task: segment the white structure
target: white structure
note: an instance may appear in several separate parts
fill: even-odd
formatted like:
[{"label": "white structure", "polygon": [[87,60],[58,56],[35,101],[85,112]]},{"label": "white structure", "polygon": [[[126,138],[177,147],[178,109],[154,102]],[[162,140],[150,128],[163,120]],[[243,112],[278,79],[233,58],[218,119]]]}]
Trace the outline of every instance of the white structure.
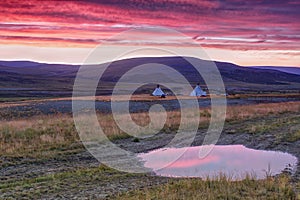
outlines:
[{"label": "white structure", "polygon": [[201,89],[199,84],[197,84],[197,85],[191,93],[190,96],[206,96],[206,92]]},{"label": "white structure", "polygon": [[152,95],[155,96],[162,96],[166,94],[161,90],[161,89],[159,85],[157,85],[157,88],[153,91]]}]

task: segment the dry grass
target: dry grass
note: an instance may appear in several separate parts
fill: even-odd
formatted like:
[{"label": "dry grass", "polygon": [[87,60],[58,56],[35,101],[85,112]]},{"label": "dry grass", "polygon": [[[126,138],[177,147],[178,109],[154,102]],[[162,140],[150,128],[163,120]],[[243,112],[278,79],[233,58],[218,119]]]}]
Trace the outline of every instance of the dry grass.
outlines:
[{"label": "dry grass", "polygon": [[246,133],[253,134],[262,134],[270,132],[277,132],[276,136],[279,137],[284,137],[281,139],[284,139],[289,142],[293,142],[300,138],[299,132],[300,128],[299,122],[300,124],[300,118],[298,114],[294,115],[291,115],[283,117],[275,117],[271,119],[266,120],[262,118],[259,122],[253,123],[245,124],[244,128],[240,128]]},{"label": "dry grass", "polygon": [[[0,98],[0,108],[21,105],[27,105],[31,103],[36,103],[48,101],[62,101],[64,100],[69,101],[73,99],[76,100],[86,100],[107,101],[111,101],[112,99],[110,95],[103,95],[99,96],[76,97],[68,97],[46,98],[17,98],[19,97],[13,98]],[[269,98],[273,97],[294,98],[299,98],[300,94],[298,93],[273,93],[259,94],[255,93],[251,94],[250,93],[248,94],[241,94],[229,95],[225,98],[235,99],[254,98],[268,97]],[[135,101],[160,101],[180,99],[193,99],[196,97],[186,96],[167,96],[167,98],[162,98],[154,96],[152,96],[148,94],[135,94],[131,96],[130,95],[130,100]],[[128,99],[128,95],[115,95],[113,99],[117,99],[119,101],[123,101]],[[202,99],[217,98],[221,96],[216,95],[209,95],[205,97],[198,97]]]},{"label": "dry grass", "polygon": [[245,179],[241,181],[234,181],[230,180],[225,176],[221,176],[216,180],[187,179],[171,181],[167,184],[161,186],[139,190],[132,191],[119,195],[116,199],[120,200],[141,199],[149,200],[156,199],[170,199],[174,200],[185,199],[205,200],[226,199],[273,199],[271,200],[280,199],[296,199],[296,195],[291,185],[289,184],[290,178],[283,175],[276,178],[268,178],[264,180],[255,180],[249,176]]},{"label": "dry grass", "polygon": [[[290,177],[283,174],[277,177],[269,177],[263,180],[257,180],[252,176],[248,175],[244,180],[234,182],[231,178],[224,175],[220,175],[212,179],[203,180],[195,178],[186,178],[170,179],[167,184],[160,185],[149,187],[151,181],[147,175],[143,174],[133,174],[121,172],[106,167],[102,165],[100,167],[92,168],[84,168],[40,176],[32,178],[24,178],[17,180],[10,180],[0,183],[0,199],[38,199],[52,197],[56,198],[63,197],[65,193],[72,194],[78,194],[78,192],[85,192],[86,198],[95,199],[98,194],[109,193],[111,199],[125,200],[136,199],[143,199],[147,200],[158,199],[170,199],[174,200],[185,199],[205,200],[226,199],[268,199],[277,200],[275,199],[294,200],[297,198],[292,186]],[[127,191],[125,190],[118,190],[112,189],[119,184],[123,188],[123,184],[134,186],[128,188],[137,188],[137,189],[117,194],[118,191]],[[86,192],[91,190],[91,193]]]},{"label": "dry grass", "polygon": [[296,112],[294,113],[300,112],[300,102],[285,102],[283,103],[269,103],[265,104],[249,105],[236,106],[228,107],[227,112],[226,119],[229,120],[238,120],[250,118],[263,116],[271,114],[281,114],[287,112]]},{"label": "dry grass", "polygon": [[[226,199],[298,199],[290,183],[290,178],[286,176],[275,177],[269,177],[264,180],[256,180],[248,175],[245,180],[235,182],[224,176],[220,176],[217,180],[183,179],[178,179],[172,180],[167,184],[150,188],[123,193],[115,198],[120,199]],[[53,150],[73,148],[75,143],[76,148],[83,149],[71,115],[57,113],[52,115],[39,115],[26,119],[17,119],[5,121],[0,121],[0,156],[35,156],[42,153],[43,156]],[[112,175],[111,171],[107,177],[102,174],[103,169],[91,170],[82,169],[75,172],[64,172],[53,175],[48,175],[28,180],[13,181],[0,184],[0,193],[9,192],[16,198],[23,198],[27,197],[33,199],[40,197],[43,193],[63,193],[65,189],[66,185],[75,193],[82,182],[86,185],[90,183],[97,184],[102,184],[104,179],[110,185],[112,177],[120,181],[120,174]],[[231,106],[227,108],[226,120],[237,122],[244,120],[255,118],[261,119],[264,116],[270,115],[274,116],[289,112],[294,113],[300,113],[300,102],[290,102],[288,103],[279,103],[236,106]],[[110,114],[99,114],[98,119],[104,131],[111,140],[129,136],[119,129]],[[181,117],[181,113],[177,111],[167,112],[166,121],[162,131],[172,133],[177,130]],[[281,123],[292,123],[290,132],[281,140],[292,141],[296,141],[300,139],[299,126],[296,126],[297,121],[286,121],[279,117]],[[130,116],[138,125],[147,126],[150,121],[150,117],[148,113],[135,113]],[[212,112],[208,109],[201,109],[200,128],[206,128],[209,122]],[[262,122],[252,129],[255,132],[272,128],[279,123],[276,120],[272,126],[267,123]],[[188,116],[189,124],[194,124],[199,123],[192,111]],[[151,117],[157,122],[164,121],[162,115],[156,113]],[[121,116],[121,120],[124,124],[128,121],[127,117]],[[121,176],[127,181],[128,173]]]},{"label": "dry grass", "polygon": [[25,120],[3,121],[0,126],[0,154],[19,154],[35,152],[40,149],[61,148],[70,145],[75,142],[79,141],[77,133],[71,117],[64,115],[58,115],[54,118],[49,116],[40,116]]},{"label": "dry grass", "polygon": [[[124,182],[130,180],[143,182],[145,175],[143,174],[130,174],[111,169],[101,165],[100,167],[86,168],[80,168],[56,173],[46,174],[36,177],[22,178],[0,182],[0,199],[71,199],[75,199],[76,194],[80,194],[78,199],[85,199],[89,193],[89,199],[96,199],[97,195],[103,193],[112,193],[112,187],[108,187],[112,184],[116,184],[120,181]],[[68,197],[63,198],[67,192]],[[104,190],[99,191],[99,188]],[[83,195],[79,193],[84,192]]]},{"label": "dry grass", "polygon": [[300,140],[300,126],[298,130],[292,130],[289,132],[288,132],[286,136],[281,138],[281,140],[288,142],[294,142]]},{"label": "dry grass", "polygon": [[[1,121],[0,126],[0,155],[20,153],[19,154],[36,152],[41,149],[51,149],[67,147],[74,143],[81,143],[74,124],[72,116],[58,113],[58,114],[46,116],[47,115],[40,115],[26,119],[17,119],[9,121]],[[227,110],[226,121],[238,121],[252,118],[265,116],[271,114],[275,115],[289,112],[300,113],[300,102],[289,102],[287,103],[274,103],[253,105],[233,106],[228,107]],[[158,131],[162,128],[162,132],[171,133],[177,130],[182,116],[179,111],[171,111],[164,115],[160,113],[154,113],[152,118],[159,126],[153,126],[147,127],[150,121],[150,117],[148,113],[135,113],[131,114],[131,117],[135,123],[143,127],[139,130],[141,131],[150,130],[154,130]],[[99,122],[106,135],[111,139],[123,138],[128,136],[125,132],[120,129],[114,121],[111,114],[99,114]],[[200,128],[206,128],[210,120],[211,114],[210,109],[201,109],[200,118],[200,124],[198,124],[198,120],[195,116],[195,111],[189,111],[186,119],[188,122],[184,128],[188,128],[192,125],[200,125]],[[292,131],[289,140],[293,141],[300,138],[298,129]],[[128,124],[128,120],[127,116],[120,116],[120,121],[124,124]],[[136,130],[132,129],[128,134],[135,134]],[[166,123],[161,127],[161,122],[164,122],[166,119]]]}]

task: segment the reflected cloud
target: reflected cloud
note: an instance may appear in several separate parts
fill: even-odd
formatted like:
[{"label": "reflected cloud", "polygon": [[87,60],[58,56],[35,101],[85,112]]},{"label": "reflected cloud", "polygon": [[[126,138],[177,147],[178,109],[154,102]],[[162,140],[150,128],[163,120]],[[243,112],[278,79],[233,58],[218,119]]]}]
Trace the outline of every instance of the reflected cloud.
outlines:
[{"label": "reflected cloud", "polygon": [[[184,177],[197,177],[206,178],[207,176],[212,178],[221,173],[231,177],[234,179],[241,179],[247,174],[255,174],[256,177],[260,179],[265,178],[269,165],[273,176],[282,172],[288,164],[290,164],[295,167],[297,163],[297,158],[287,153],[272,151],[255,150],[247,148],[242,145],[228,145],[226,146],[216,145],[209,155],[202,159],[198,157],[201,146],[182,148],[184,149],[169,148],[161,149],[139,155],[145,162],[145,167],[151,168],[156,174],[161,176]],[[183,154],[180,158],[170,165],[166,166],[166,163],[178,154],[178,151],[182,151],[183,149],[187,151]]]}]

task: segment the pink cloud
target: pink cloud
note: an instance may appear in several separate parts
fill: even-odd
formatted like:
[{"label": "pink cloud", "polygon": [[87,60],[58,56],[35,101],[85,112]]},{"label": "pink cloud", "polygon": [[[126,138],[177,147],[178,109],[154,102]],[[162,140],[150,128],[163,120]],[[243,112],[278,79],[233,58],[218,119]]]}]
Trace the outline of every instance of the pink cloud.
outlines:
[{"label": "pink cloud", "polygon": [[[229,0],[224,1],[168,0],[141,1],[137,0],[125,1],[117,0],[101,2],[92,0],[84,1],[40,1],[36,0],[20,1],[2,0],[0,4],[0,44],[20,44],[46,46],[91,47],[122,31],[141,26],[165,26],[181,32],[197,40],[203,47],[233,50],[300,50],[300,23],[299,18],[300,3],[296,1],[251,1]],[[113,41],[117,44],[123,44],[123,41]]]},{"label": "pink cloud", "polygon": [[[205,164],[216,162],[220,160],[221,159],[217,156],[213,155],[212,156],[208,156],[202,159],[195,159],[195,158],[191,159],[179,159],[167,167],[170,168],[186,168],[195,166],[199,166]],[[194,157],[198,158],[197,157],[197,156]]]}]

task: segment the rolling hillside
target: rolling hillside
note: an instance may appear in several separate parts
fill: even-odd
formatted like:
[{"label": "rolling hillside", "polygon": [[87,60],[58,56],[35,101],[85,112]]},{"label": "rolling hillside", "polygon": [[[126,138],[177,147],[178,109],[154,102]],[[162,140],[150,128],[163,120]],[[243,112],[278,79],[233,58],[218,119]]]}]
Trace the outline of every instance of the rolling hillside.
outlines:
[{"label": "rolling hillside", "polygon": [[[70,96],[72,92],[73,83],[80,65],[53,64],[39,63],[24,61],[0,61],[0,97],[11,97],[20,96],[24,97],[47,96]],[[230,93],[261,92],[294,92],[300,90],[300,75],[282,72],[273,68],[269,69],[264,69],[252,67],[243,67],[229,63],[221,62],[215,62],[221,74],[225,84],[226,90]],[[101,79],[101,87],[99,87],[98,94],[110,94],[112,88],[122,75],[129,70],[137,66],[148,63],[157,63],[169,66],[178,71],[188,79],[191,84],[201,83],[202,87],[205,87],[205,83],[197,71],[184,59],[180,57],[155,57],[149,58],[135,58],[116,61],[111,63]],[[195,63],[200,66],[205,66],[208,61],[192,58]]]}]

